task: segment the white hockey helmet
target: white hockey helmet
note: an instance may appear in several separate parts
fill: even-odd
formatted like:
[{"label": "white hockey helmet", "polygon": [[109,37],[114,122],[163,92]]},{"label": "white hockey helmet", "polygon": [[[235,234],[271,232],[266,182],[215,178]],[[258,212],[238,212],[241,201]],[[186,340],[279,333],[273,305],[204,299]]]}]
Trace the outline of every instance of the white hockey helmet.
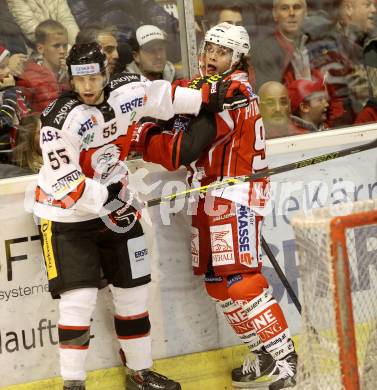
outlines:
[{"label": "white hockey helmet", "polygon": [[231,63],[231,67],[240,60],[241,56],[249,54],[250,48],[250,41],[249,36],[246,30],[243,26],[239,26],[235,25],[225,22],[223,22],[213,27],[206,32],[204,40],[205,43],[208,42],[223,46],[230,49],[233,51]]}]

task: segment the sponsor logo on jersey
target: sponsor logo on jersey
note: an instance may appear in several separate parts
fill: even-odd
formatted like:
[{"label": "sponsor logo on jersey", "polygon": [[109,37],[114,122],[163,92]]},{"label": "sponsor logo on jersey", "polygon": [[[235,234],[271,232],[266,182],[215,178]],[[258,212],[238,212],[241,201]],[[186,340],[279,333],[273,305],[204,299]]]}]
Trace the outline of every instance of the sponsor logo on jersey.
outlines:
[{"label": "sponsor logo on jersey", "polygon": [[56,130],[44,130],[42,133],[42,144],[55,140],[61,139],[61,136],[60,136],[58,131]]},{"label": "sponsor logo on jersey", "polygon": [[199,231],[197,228],[193,227],[192,226],[191,237],[191,248],[192,262],[192,266],[195,267],[199,267]]},{"label": "sponsor logo on jersey", "polygon": [[233,246],[233,236],[232,231],[231,224],[226,224],[220,225],[211,226],[210,229],[211,245],[213,266],[219,266],[229,264],[235,264],[235,260]]},{"label": "sponsor logo on jersey", "polygon": [[82,149],[88,149],[88,146],[93,142],[95,134],[93,131],[92,133],[87,133],[83,139],[82,144]]},{"label": "sponsor logo on jersey", "polygon": [[175,119],[173,127],[173,132],[176,133],[183,131],[183,132],[186,131],[190,122],[190,118],[185,116],[180,115]]},{"label": "sponsor logo on jersey", "polygon": [[47,116],[51,111],[54,107],[57,101],[58,100],[56,100],[52,101],[43,111],[42,114],[43,116]]},{"label": "sponsor logo on jersey", "polygon": [[115,79],[110,81],[110,88],[114,88],[118,85],[122,83],[128,83],[134,81],[140,81],[140,76],[135,74],[129,74]]},{"label": "sponsor logo on jersey", "polygon": [[70,192],[72,188],[75,188],[80,182],[84,180],[84,177],[82,173],[77,170],[75,170],[58,179],[52,186],[52,188],[55,194]]},{"label": "sponsor logo on jersey", "polygon": [[78,132],[78,133],[81,137],[87,130],[91,129],[99,123],[94,115],[91,115],[91,117],[87,119],[84,123],[82,123]]},{"label": "sponsor logo on jersey", "polygon": [[222,220],[229,219],[235,216],[235,214],[233,213],[225,213],[227,214],[223,214],[219,216],[213,218],[213,220],[214,222]]},{"label": "sponsor logo on jersey", "polygon": [[76,104],[77,104],[77,100],[75,99],[71,99],[62,106],[56,115],[54,122],[55,124],[60,125],[63,120],[67,117],[72,107]]},{"label": "sponsor logo on jersey", "polygon": [[126,102],[120,105],[121,112],[123,113],[127,113],[134,110],[135,109],[144,105],[144,98],[142,97],[137,97],[139,98],[134,98],[133,100]]},{"label": "sponsor logo on jersey", "polygon": [[251,267],[253,259],[250,245],[256,245],[250,242],[250,226],[251,218],[254,214],[250,213],[250,209],[243,205],[237,204],[237,209],[236,213],[237,215],[238,237],[240,263],[246,266]]},{"label": "sponsor logo on jersey", "polygon": [[215,82],[211,84],[211,87],[210,92],[214,94],[215,92],[216,94],[217,88],[217,82]]}]

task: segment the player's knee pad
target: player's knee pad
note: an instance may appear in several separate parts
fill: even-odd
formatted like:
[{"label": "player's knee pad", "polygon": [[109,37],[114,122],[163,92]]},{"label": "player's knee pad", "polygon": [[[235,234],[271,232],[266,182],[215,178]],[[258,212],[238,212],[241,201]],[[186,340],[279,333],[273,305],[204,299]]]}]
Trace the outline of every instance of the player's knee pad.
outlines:
[{"label": "player's knee pad", "polygon": [[88,348],[90,339],[90,321],[92,313],[95,307],[97,296],[97,288],[84,288],[82,289],[72,290],[61,294],[61,298],[59,303],[60,319],[59,317],[58,331],[60,347],[62,349],[79,349],[84,350]]},{"label": "player's knee pad", "polygon": [[117,336],[121,340],[125,340],[139,338],[149,335],[150,327],[149,315],[147,309],[147,304],[149,289],[149,284],[132,288],[119,288],[111,286],[111,288],[115,309],[114,323]]},{"label": "player's knee pad", "polygon": [[61,298],[59,304],[59,312],[60,316],[59,321],[60,324],[76,326],[81,325],[90,325],[90,320],[96,304],[98,288],[82,288],[80,289],[71,290],[61,294]]},{"label": "player's knee pad", "polygon": [[228,293],[227,286],[227,282],[225,277],[212,275],[206,275],[205,280],[204,278],[206,290],[209,296],[217,301],[224,301],[228,299],[229,298]]},{"label": "player's knee pad", "polygon": [[228,292],[229,297],[233,299],[233,301],[248,302],[252,300],[264,292],[269,286],[267,279],[260,273],[242,273],[228,276],[227,280]]},{"label": "player's knee pad", "polygon": [[140,314],[147,311],[147,305],[149,293],[149,283],[144,285],[130,288],[121,288],[110,285],[111,290],[116,314],[123,316],[131,316]]}]

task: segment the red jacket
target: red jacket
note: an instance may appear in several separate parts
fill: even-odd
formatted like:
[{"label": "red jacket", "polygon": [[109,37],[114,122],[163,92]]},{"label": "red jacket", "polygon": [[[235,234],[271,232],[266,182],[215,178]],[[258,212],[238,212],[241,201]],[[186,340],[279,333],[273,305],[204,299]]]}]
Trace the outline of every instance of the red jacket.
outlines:
[{"label": "red jacket", "polygon": [[356,121],[355,119],[355,124],[370,123],[377,122],[377,98],[373,98],[368,101],[366,105],[360,112],[357,116]]},{"label": "red jacket", "polygon": [[46,108],[49,103],[57,98],[62,91],[70,89],[67,78],[64,82],[59,83],[54,73],[45,66],[38,64],[35,60],[30,60],[27,64],[24,73],[18,78],[17,85],[21,88],[33,113],[41,113]]}]

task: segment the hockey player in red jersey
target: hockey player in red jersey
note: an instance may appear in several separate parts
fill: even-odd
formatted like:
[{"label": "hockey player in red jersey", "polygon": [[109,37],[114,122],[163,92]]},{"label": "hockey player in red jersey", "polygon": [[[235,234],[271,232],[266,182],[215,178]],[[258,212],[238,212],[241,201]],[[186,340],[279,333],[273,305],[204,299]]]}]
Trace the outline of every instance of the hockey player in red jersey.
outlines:
[{"label": "hockey player in red jersey", "polygon": [[[197,209],[192,218],[192,241],[191,245],[194,275],[205,274],[205,283],[208,294],[218,301],[232,329],[249,348],[254,358],[247,357],[242,367],[233,370],[232,377],[234,387],[247,388],[266,386],[273,390],[295,386],[297,356],[284,315],[280,306],[270,293],[268,281],[261,271],[261,230],[268,186],[267,179],[252,182],[213,191],[198,200]],[[141,151],[145,160],[160,163],[170,170],[176,169],[181,165],[186,165],[190,174],[189,181],[193,187],[206,185],[236,176],[251,174],[267,168],[265,152],[265,132],[259,111],[258,98],[253,92],[248,81],[248,63],[246,57],[250,49],[249,36],[243,27],[222,23],[212,28],[206,33],[204,45],[199,64],[204,77],[193,80],[189,85],[194,89],[205,83],[217,83],[221,80],[237,80],[243,83],[249,92],[250,102],[248,106],[231,111],[225,111],[215,114],[203,111],[196,119],[178,115],[168,130],[163,132],[153,123],[145,123],[137,127],[133,139],[133,145]]]},{"label": "hockey player in red jersey", "polygon": [[114,318],[115,330],[125,357],[127,369],[126,384],[128,390],[180,390],[180,384],[150,370],[152,363],[150,327],[147,305],[150,268],[145,238],[136,210],[131,205],[131,199],[124,185],[126,178],[125,160],[128,153],[135,123],[143,116],[147,115],[166,120],[178,113],[198,114],[201,107],[222,112],[225,102],[229,107],[247,104],[249,98],[241,93],[242,85],[224,83],[215,90],[205,86],[200,92],[184,88],[172,88],[171,84],[162,80],[151,82],[139,75],[126,73],[115,75],[109,80],[105,54],[97,43],[73,45],[67,60],[69,73],[74,91],[61,97],[49,105],[42,114],[41,121],[40,143],[43,156],[43,164],[38,177],[34,212],[41,222],[39,227],[49,284],[49,290],[54,298],[60,297],[58,330],[61,374],[64,380],[64,390],[84,390],[86,374],[84,367],[90,339],[90,323],[103,273],[112,293],[115,310]]}]

